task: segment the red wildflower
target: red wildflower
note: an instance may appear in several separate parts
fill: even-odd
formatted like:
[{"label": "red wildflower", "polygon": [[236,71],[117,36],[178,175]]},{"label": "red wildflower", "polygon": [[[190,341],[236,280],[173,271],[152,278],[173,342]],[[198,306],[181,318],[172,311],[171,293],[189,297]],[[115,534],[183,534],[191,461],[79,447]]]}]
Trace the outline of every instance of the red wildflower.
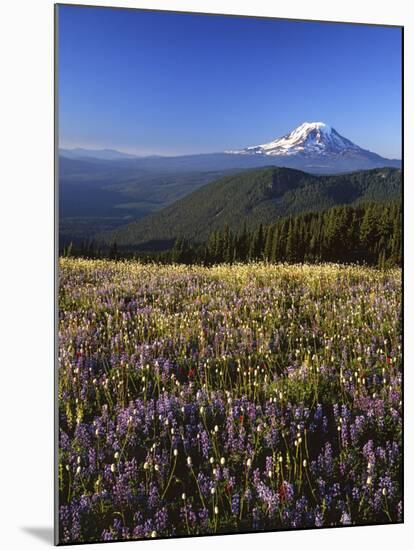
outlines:
[{"label": "red wildflower", "polygon": [[281,501],[283,502],[286,498],[286,488],[284,483],[283,481],[279,487],[278,491],[278,495]]}]

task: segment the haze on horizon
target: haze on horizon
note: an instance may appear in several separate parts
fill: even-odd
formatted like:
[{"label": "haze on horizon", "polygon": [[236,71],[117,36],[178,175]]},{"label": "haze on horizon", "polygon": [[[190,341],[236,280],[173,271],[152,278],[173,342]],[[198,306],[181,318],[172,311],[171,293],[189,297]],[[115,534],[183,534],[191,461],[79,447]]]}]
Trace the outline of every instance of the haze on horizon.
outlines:
[{"label": "haze on horizon", "polygon": [[160,154],[169,155],[216,152],[268,142],[289,132],[304,121],[322,120],[358,145],[388,158],[401,158],[401,28],[391,27],[170,13],[71,6],[59,6],[59,148],[84,147],[94,149],[109,148],[140,155]]}]

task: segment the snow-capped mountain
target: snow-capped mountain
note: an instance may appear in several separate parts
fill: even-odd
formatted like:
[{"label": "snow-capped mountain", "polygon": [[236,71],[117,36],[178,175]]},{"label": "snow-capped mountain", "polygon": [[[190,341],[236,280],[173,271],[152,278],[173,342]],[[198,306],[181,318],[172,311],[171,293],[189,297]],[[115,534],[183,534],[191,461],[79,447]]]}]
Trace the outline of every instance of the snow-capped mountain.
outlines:
[{"label": "snow-capped mountain", "polygon": [[228,170],[235,171],[267,166],[276,166],[296,169],[315,174],[333,174],[385,167],[401,168],[401,161],[397,159],[388,159],[360,147],[337,132],[334,128],[322,122],[305,122],[288,134],[265,144],[248,147],[243,149],[221,152],[166,157],[160,156],[137,157],[116,151],[69,150],[60,149],[60,170],[66,170],[72,173],[79,172],[79,167],[74,162],[85,161],[102,162],[105,173],[109,162],[125,171],[136,169],[159,172],[210,172]]},{"label": "snow-capped mountain", "polygon": [[343,137],[334,129],[322,122],[305,122],[286,135],[276,139],[268,143],[255,146],[250,146],[238,151],[231,151],[232,153],[247,154],[256,154],[274,156],[307,155],[336,154],[346,150],[358,151],[362,149],[349,140]]},{"label": "snow-capped mountain", "polygon": [[335,157],[347,155],[358,156],[362,153],[375,154],[363,149],[338,133],[334,128],[322,122],[305,122],[288,134],[268,143],[255,146],[250,146],[240,150],[227,151],[227,153],[246,155],[263,155],[275,157],[290,157],[294,156],[309,157]]}]

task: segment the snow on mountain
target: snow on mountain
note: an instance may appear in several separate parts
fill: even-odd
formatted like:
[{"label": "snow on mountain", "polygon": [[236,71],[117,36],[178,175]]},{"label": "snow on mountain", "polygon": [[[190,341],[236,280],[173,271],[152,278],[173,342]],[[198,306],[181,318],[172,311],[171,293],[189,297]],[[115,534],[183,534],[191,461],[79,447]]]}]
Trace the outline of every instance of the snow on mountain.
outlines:
[{"label": "snow on mountain", "polygon": [[336,156],[351,153],[362,153],[364,150],[349,140],[342,136],[333,128],[322,122],[304,122],[290,133],[271,142],[260,145],[247,147],[240,150],[227,151],[227,153],[246,155],[262,155],[280,157],[300,156],[304,157],[327,156]]}]

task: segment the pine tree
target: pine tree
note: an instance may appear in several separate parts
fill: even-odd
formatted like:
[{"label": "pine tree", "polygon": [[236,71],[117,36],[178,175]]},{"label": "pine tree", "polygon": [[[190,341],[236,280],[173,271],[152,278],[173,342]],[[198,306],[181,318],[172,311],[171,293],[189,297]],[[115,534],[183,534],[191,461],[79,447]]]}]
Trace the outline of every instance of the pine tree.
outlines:
[{"label": "pine tree", "polygon": [[286,260],[289,262],[294,262],[296,258],[296,244],[295,239],[296,241],[295,228],[292,219],[290,219],[288,229],[286,243]]},{"label": "pine tree", "polygon": [[271,261],[272,256],[273,240],[274,231],[273,230],[273,226],[269,226],[266,231],[265,234],[264,256],[264,257],[267,261]]}]

